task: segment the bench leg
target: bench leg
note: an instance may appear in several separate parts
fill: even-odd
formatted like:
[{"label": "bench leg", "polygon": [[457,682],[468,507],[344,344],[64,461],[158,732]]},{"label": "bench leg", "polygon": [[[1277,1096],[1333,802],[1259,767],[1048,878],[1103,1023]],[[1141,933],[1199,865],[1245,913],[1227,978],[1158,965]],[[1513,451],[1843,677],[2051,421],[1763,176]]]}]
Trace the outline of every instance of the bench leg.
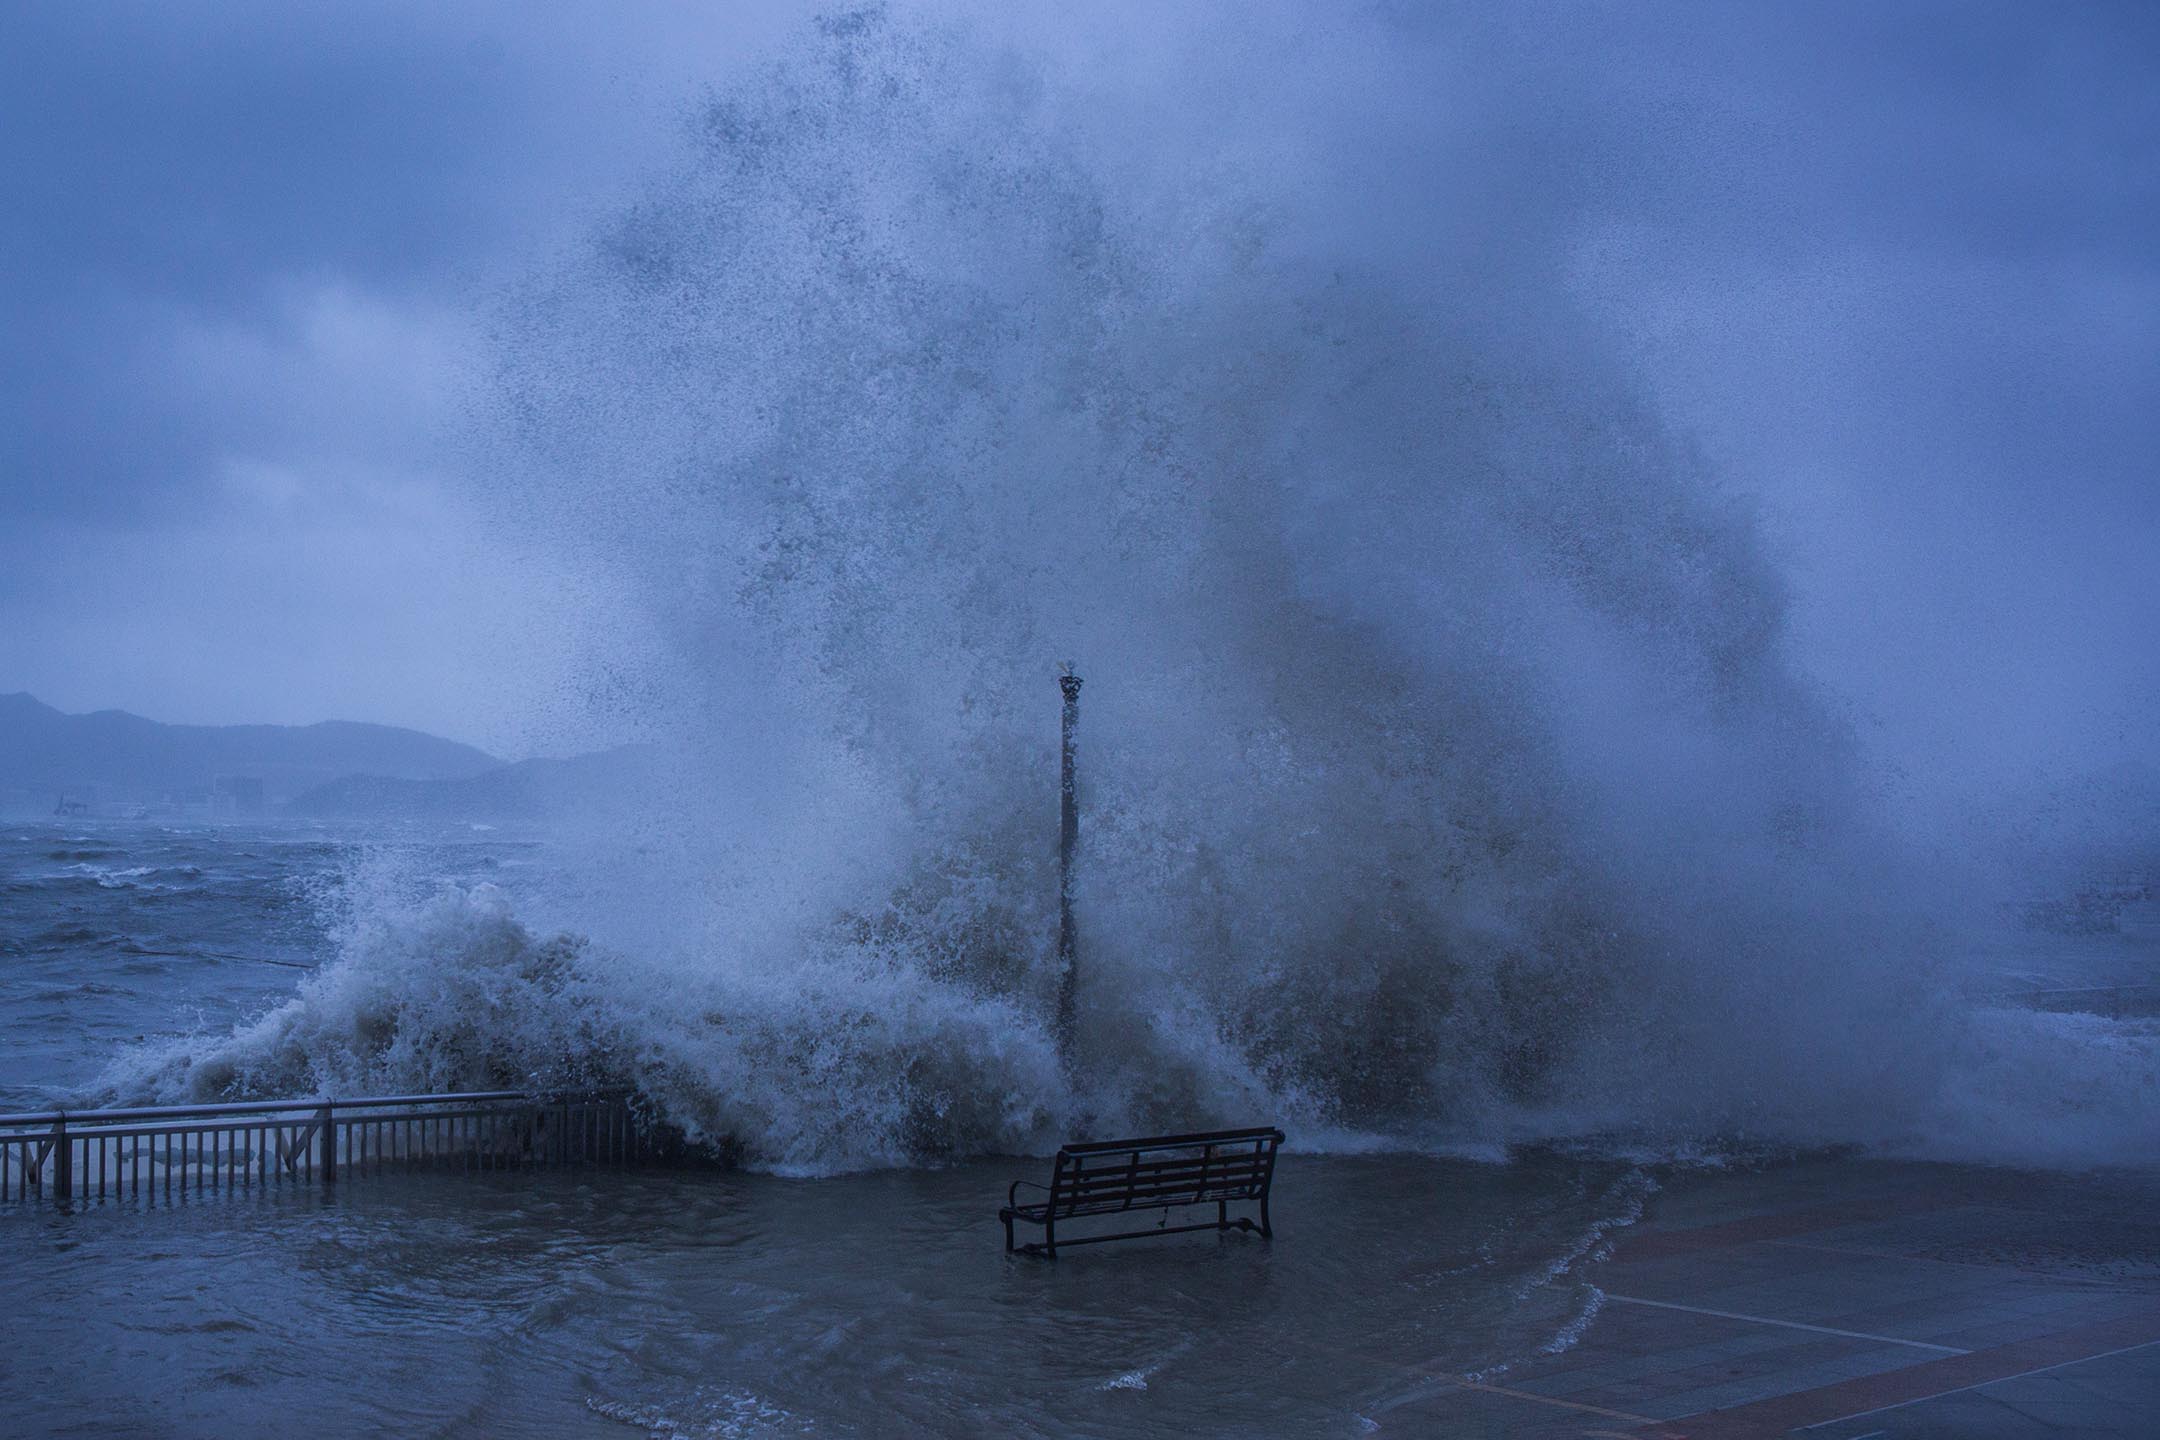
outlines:
[{"label": "bench leg", "polygon": [[1056,1253],[1054,1218],[1046,1216],[1044,1228],[1045,1232],[1042,1252],[1046,1258],[1055,1259]]},{"label": "bench leg", "polygon": [[1269,1213],[1269,1204],[1267,1196],[1263,1194],[1259,1202],[1260,1216],[1260,1233],[1263,1239],[1272,1239],[1272,1231]]},{"label": "bench leg", "polygon": [[1008,1215],[1003,1218],[1005,1237],[1005,1247],[1006,1253],[1012,1253],[1015,1248],[1013,1221],[1012,1216]]},{"label": "bench leg", "polygon": [[1229,1228],[1229,1223],[1227,1215],[1227,1200],[1218,1200],[1218,1230],[1225,1230]]}]

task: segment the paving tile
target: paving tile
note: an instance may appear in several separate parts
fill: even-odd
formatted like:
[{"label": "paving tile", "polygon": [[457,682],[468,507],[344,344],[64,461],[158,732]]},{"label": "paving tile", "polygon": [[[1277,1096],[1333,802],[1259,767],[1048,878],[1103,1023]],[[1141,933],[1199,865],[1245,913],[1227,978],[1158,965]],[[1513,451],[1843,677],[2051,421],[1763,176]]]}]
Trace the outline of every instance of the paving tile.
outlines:
[{"label": "paving tile", "polygon": [[[1808,1424],[1815,1440],[2037,1439],[2044,1434],[2160,1437],[2160,1343],[2160,1259],[2160,1229],[2147,1187],[2080,1186],[2078,1181],[1922,1166],[1837,1162],[1676,1187],[1589,1277],[1612,1297],[1572,1351],[1521,1363],[1485,1390],[1421,1389],[1385,1416],[1384,1434],[1541,1436],[1630,1435],[1636,1440],[1762,1440]],[[2121,1366],[2103,1352],[2134,1346]]]},{"label": "paving tile", "polygon": [[1497,1388],[1451,1387],[1430,1392],[1377,1412],[1367,1411],[1365,1417],[1381,1436],[1431,1437],[1435,1440],[1579,1440],[1590,1432],[1623,1433],[1638,1429],[1638,1416],[1618,1416],[1526,1398]]},{"label": "paving tile", "polygon": [[1925,1337],[1938,1342],[1968,1350],[1986,1349],[2046,1333],[2052,1328],[2048,1322],[2027,1317],[2001,1318],[1997,1317],[1962,1329],[1942,1332]]},{"label": "paving tile", "polygon": [[1879,1436],[1883,1440],[2031,1440],[2054,1433],[2090,1440],[2149,1440],[2160,1428],[2160,1346],[2122,1353],[1833,1423],[1805,1432],[1810,1440],[1856,1440],[1863,1436]]},{"label": "paving tile", "polygon": [[1737,1381],[1674,1392],[1661,1398],[1656,1413],[1657,1418],[1675,1420],[1760,1399],[1763,1395],[1761,1382],[1759,1378],[1748,1381]]},{"label": "paving tile", "polygon": [[[2160,1305],[2119,1320],[2063,1331],[2044,1337],[1963,1355],[1942,1356],[1893,1371],[1769,1397],[1686,1419],[1684,1427],[1693,1440],[1763,1440],[1795,1429],[1903,1407],[1913,1403],[1979,1389],[2135,1349],[2147,1352],[2160,1346]],[[2027,1437],[2051,1433],[2037,1422],[2028,1422]],[[2149,1384],[2160,1372],[2147,1365],[2148,1377],[2132,1384]]]}]

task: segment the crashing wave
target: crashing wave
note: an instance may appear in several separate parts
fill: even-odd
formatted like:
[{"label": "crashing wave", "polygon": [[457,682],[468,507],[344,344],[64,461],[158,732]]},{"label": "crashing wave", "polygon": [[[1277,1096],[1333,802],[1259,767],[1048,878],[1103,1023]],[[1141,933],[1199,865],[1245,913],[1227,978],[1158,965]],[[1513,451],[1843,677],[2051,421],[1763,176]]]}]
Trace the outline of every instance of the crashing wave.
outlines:
[{"label": "crashing wave", "polygon": [[[505,308],[490,494],[519,544],[562,568],[565,614],[593,656],[587,699],[657,757],[638,803],[566,818],[580,878],[550,903],[566,934],[536,935],[484,889],[376,915],[294,1001],[234,1035],[128,1061],[118,1089],[153,1094],[632,1081],[694,1132],[767,1165],[814,1168],[1036,1146],[1080,1116],[1107,1127],[1279,1115],[1315,1135],[1452,1145],[1584,1132],[1900,1142],[1939,1131],[1978,1049],[1940,971],[1946,907],[1880,823],[1856,746],[1789,657],[1783,587],[1749,516],[1664,422],[1566,288],[1576,216],[1510,202],[1559,158],[1526,134],[1502,164],[1480,160],[1476,120],[1433,108],[1415,173],[1375,175],[1363,152],[1380,119],[1347,94],[1264,115],[1223,100],[1217,124],[1138,125],[1186,92],[1090,84],[1025,46],[870,12],[829,20],[802,53],[698,106],[679,158],[580,252]],[[1046,1032],[1054,923],[1055,661],[1084,673],[1081,1087],[1067,1090]],[[1324,43],[1386,47],[1389,36],[1345,26]],[[1507,209],[1509,246],[1492,246],[1481,208]]]}]

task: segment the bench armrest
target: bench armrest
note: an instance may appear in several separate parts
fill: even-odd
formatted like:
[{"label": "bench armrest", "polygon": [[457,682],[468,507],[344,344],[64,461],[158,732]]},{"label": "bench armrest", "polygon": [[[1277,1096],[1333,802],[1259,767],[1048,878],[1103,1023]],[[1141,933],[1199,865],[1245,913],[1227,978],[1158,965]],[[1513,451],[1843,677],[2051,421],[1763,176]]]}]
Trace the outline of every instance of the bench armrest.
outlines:
[{"label": "bench armrest", "polygon": [[1049,1188],[1038,1183],[1021,1180],[1015,1180],[1009,1188],[1008,1193],[1008,1209],[1016,1204],[1016,1191],[1023,1186],[1048,1192]]}]

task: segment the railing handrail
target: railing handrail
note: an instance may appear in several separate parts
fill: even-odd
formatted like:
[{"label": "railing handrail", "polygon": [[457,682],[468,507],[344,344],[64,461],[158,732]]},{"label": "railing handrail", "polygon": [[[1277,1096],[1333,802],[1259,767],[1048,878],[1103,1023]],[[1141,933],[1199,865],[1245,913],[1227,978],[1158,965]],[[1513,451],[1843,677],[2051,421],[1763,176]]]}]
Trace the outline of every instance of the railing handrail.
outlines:
[{"label": "railing handrail", "polygon": [[375,1097],[318,1096],[310,1098],[221,1103],[190,1106],[159,1106],[100,1109],[68,1109],[0,1115],[0,1127],[25,1128],[83,1124],[88,1125],[219,1116],[315,1111],[330,1106],[340,1109],[364,1108],[375,1109],[480,1102],[550,1103],[566,1099],[604,1098],[631,1093],[626,1087],[552,1092],[502,1091]]}]

